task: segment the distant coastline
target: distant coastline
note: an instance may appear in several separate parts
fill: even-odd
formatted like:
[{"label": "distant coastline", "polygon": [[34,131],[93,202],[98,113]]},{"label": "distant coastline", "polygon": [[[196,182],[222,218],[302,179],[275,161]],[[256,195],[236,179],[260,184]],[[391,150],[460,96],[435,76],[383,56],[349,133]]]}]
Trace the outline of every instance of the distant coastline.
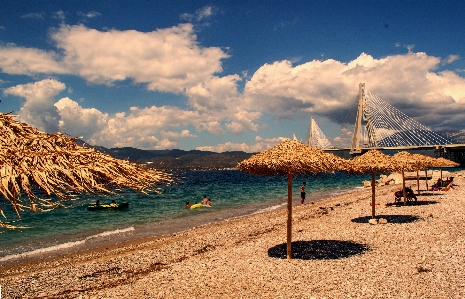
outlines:
[{"label": "distant coastline", "polygon": [[[209,151],[191,150],[187,151],[178,149],[154,150],[143,150],[131,147],[113,148],[109,149],[101,146],[91,146],[95,149],[119,159],[128,160],[150,168],[173,170],[218,170],[231,169],[236,167],[238,163],[248,158],[254,154],[241,151],[232,151],[219,153]],[[77,139],[78,144],[88,146],[88,144]]]}]

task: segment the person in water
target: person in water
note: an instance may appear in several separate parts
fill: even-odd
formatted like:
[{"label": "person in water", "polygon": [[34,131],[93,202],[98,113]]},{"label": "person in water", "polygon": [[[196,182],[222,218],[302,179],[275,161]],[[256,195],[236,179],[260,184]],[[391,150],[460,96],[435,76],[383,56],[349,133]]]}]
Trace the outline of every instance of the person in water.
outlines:
[{"label": "person in water", "polygon": [[211,207],[211,200],[208,198],[205,205],[208,207]]},{"label": "person in water", "polygon": [[206,195],[205,194],[202,200],[202,205],[207,205],[208,199]]},{"label": "person in water", "polygon": [[189,202],[186,202],[185,207],[186,209],[190,209],[191,205],[190,206]]}]

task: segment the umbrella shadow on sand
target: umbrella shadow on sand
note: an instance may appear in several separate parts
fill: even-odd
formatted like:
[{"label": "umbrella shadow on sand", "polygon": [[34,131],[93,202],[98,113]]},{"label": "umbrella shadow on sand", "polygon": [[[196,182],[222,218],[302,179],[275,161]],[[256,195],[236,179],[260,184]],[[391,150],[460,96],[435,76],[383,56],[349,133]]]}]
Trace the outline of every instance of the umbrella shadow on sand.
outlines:
[{"label": "umbrella shadow on sand", "polygon": [[[292,242],[292,259],[311,260],[325,260],[346,258],[360,254],[370,249],[366,245],[349,241],[331,240],[314,240],[310,241],[296,241]],[[270,248],[268,251],[268,256],[275,258],[286,259],[287,253],[287,244],[283,243]]]},{"label": "umbrella shadow on sand", "polygon": [[[437,204],[438,202],[439,201],[429,200],[420,200],[416,201],[407,201],[406,205],[409,206],[419,206],[426,205]],[[386,206],[392,206],[399,207],[404,206],[404,203],[402,202],[394,202],[396,203],[391,203]]]},{"label": "umbrella shadow on sand", "polygon": [[[389,223],[395,224],[410,223],[417,221],[422,219],[423,218],[417,216],[411,215],[377,215],[379,216],[375,218],[382,218],[386,219]],[[373,217],[369,216],[364,216],[362,217],[358,217],[351,220],[351,222],[368,224],[370,219]]]},{"label": "umbrella shadow on sand", "polygon": [[393,207],[412,206],[422,206],[427,205],[436,204],[439,202],[435,200],[408,200],[405,202],[399,200],[395,200],[397,201],[387,203],[385,206],[386,207]]},{"label": "umbrella shadow on sand", "polygon": [[423,191],[423,193],[419,196],[440,196],[444,195],[443,192],[435,191]]}]

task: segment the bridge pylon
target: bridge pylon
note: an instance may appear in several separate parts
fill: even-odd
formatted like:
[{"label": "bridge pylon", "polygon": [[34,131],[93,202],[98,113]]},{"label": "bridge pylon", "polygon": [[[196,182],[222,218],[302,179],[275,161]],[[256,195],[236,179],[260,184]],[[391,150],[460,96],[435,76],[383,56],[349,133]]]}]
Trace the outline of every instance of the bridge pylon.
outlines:
[{"label": "bridge pylon", "polygon": [[314,147],[322,149],[325,149],[334,148],[331,143],[326,137],[316,122],[313,116],[311,116],[310,121],[309,128],[308,143],[307,143],[310,147]]},{"label": "bridge pylon", "polygon": [[375,133],[374,128],[369,111],[366,106],[365,87],[365,83],[359,83],[359,100],[357,114],[354,129],[350,151],[351,155],[361,154],[363,149],[375,147],[378,147],[378,144]]}]

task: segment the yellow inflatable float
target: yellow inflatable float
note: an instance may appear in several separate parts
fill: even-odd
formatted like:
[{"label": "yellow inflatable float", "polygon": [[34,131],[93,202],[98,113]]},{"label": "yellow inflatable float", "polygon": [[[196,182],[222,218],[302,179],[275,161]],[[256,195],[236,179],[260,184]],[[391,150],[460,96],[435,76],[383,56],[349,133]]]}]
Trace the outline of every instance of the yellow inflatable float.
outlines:
[{"label": "yellow inflatable float", "polygon": [[194,209],[202,207],[202,203],[198,203],[193,205],[190,207],[190,209]]}]

